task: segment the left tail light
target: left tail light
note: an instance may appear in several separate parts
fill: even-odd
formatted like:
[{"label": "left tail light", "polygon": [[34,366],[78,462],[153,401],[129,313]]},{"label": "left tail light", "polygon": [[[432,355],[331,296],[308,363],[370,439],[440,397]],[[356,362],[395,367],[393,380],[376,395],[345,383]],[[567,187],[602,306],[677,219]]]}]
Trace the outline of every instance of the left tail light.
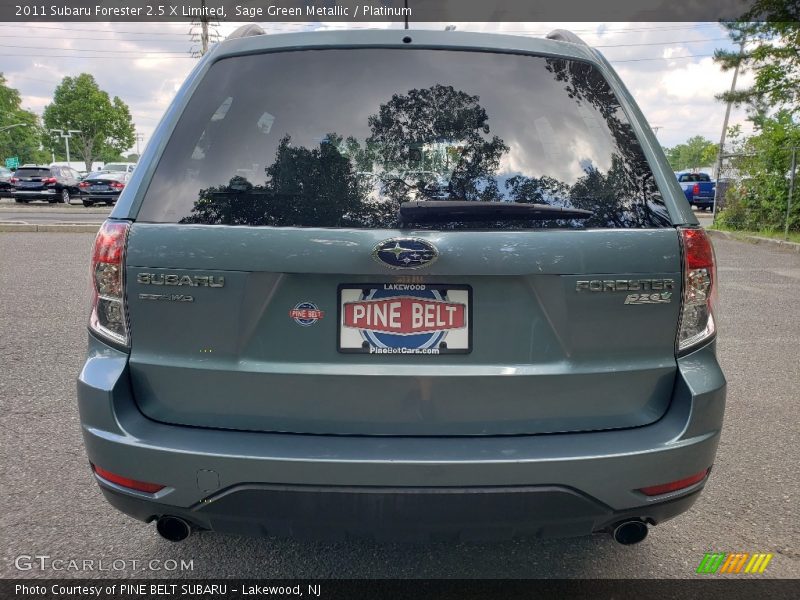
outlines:
[{"label": "left tail light", "polygon": [[78,184],[79,189],[80,188],[87,188],[90,186],[89,182],[85,181],[83,181]]},{"label": "left tail light", "polygon": [[101,227],[96,237],[93,249],[91,270],[92,284],[92,304],[89,328],[100,337],[128,347],[130,342],[125,298],[124,279],[125,252],[130,222],[106,220]]},{"label": "left tail light", "polygon": [[699,196],[700,194],[700,187],[698,183],[695,183],[693,187],[693,195],[695,196]]}]

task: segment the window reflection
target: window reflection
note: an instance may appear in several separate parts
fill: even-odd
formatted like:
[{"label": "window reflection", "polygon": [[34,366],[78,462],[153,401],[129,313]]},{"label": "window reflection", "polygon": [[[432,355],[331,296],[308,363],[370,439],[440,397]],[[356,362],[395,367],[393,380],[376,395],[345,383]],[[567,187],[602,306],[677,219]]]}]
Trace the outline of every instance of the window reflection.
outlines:
[{"label": "window reflection", "polygon": [[324,50],[237,57],[217,62],[194,96],[167,147],[147,195],[140,217],[144,221],[266,226],[393,228],[401,225],[397,213],[402,202],[425,200],[532,203],[590,210],[591,218],[548,221],[457,222],[428,224],[435,229],[563,227],[657,227],[670,225],[666,210],[635,134],[610,87],[592,65],[576,61],[506,54],[415,50]]}]

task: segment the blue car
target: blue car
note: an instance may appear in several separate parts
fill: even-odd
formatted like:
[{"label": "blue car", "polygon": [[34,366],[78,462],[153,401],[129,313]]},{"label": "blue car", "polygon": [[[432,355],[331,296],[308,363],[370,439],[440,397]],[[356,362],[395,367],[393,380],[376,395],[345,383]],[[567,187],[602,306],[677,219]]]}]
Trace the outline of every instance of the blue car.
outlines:
[{"label": "blue car", "polygon": [[708,174],[695,172],[686,172],[684,173],[676,173],[677,179],[690,206],[699,208],[702,210],[713,208],[715,200],[716,186],[716,182],[712,181]]}]

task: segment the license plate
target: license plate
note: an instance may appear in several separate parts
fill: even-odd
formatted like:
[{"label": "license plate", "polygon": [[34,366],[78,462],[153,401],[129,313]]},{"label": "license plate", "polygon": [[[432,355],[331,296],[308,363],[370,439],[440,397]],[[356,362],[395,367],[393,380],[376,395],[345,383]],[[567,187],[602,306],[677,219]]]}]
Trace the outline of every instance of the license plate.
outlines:
[{"label": "license plate", "polygon": [[108,188],[109,189],[107,185],[91,185],[90,187],[90,191],[98,191],[96,192],[103,191],[108,191]]},{"label": "license plate", "polygon": [[378,283],[374,284],[341,284],[338,289],[338,348],[340,352],[379,355],[430,355],[471,352],[471,287],[463,285]]}]

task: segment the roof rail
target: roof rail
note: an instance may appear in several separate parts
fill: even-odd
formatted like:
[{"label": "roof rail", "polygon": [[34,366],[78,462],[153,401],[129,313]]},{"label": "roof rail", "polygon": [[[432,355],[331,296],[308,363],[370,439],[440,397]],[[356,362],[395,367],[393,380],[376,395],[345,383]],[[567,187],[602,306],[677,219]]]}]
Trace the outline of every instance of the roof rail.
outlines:
[{"label": "roof rail", "polygon": [[238,28],[226,37],[226,40],[236,39],[241,38],[260,35],[265,35],[263,28],[256,24],[246,24]]},{"label": "roof rail", "polygon": [[567,42],[587,46],[586,42],[574,33],[570,31],[562,29],[556,29],[547,34],[546,38],[553,40]]}]

